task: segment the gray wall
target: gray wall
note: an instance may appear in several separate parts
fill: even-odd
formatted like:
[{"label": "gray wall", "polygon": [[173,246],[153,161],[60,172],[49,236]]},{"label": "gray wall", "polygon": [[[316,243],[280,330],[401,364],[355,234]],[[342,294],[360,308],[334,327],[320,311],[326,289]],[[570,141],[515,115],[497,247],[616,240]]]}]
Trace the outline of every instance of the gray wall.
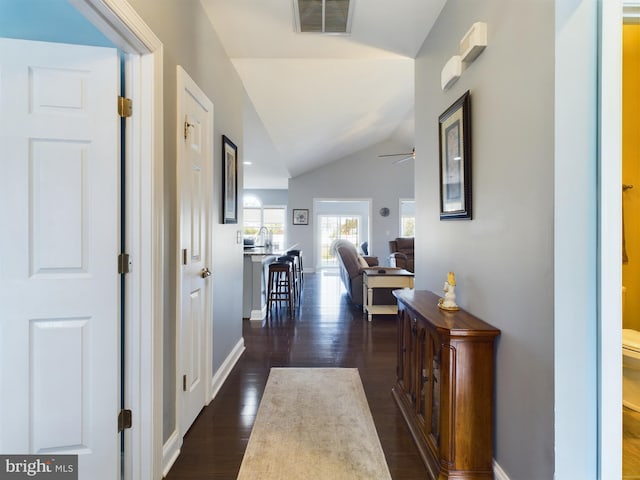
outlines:
[{"label": "gray wall", "polygon": [[[258,198],[263,206],[286,206],[288,203],[288,191],[285,189],[245,189],[242,195],[251,195]],[[242,204],[240,200],[240,205]]]},{"label": "gray wall", "polygon": [[[447,271],[456,272],[458,303],[464,308],[500,329],[502,333],[497,343],[495,458],[510,478],[521,480],[552,479],[554,470],[554,276],[553,224],[554,202],[554,1],[487,0],[482,2],[449,0],[419,53],[416,62],[416,141],[416,287],[440,293]],[[473,198],[474,219],[470,221],[439,221],[438,116],[467,90],[471,91],[472,133]],[[477,20],[488,24],[488,47],[463,73],[460,79],[446,93],[440,89],[440,72],[451,56],[458,53],[459,40]]]},{"label": "gray wall", "polygon": [[[199,1],[149,0],[130,0],[131,4],[164,45],[164,61],[165,197],[166,226],[165,239],[166,264],[164,342],[165,367],[164,382],[164,438],[165,442],[175,427],[175,405],[176,271],[175,258],[177,254],[176,233],[176,100],[176,64],[182,66],[214,104],[214,158],[219,161],[214,161],[214,212],[221,212],[222,165],[221,160],[221,135],[226,134],[239,148],[239,191],[242,191],[242,170],[243,140],[242,116],[245,94],[241,82],[228,58]],[[221,225],[221,214],[216,216],[213,228],[213,263],[211,267],[213,284],[213,372],[215,373],[242,336],[242,244],[236,242],[236,232],[241,229],[241,216],[237,225]]]},{"label": "gray wall", "polygon": [[[414,162],[410,160],[393,166],[393,158],[377,158],[381,154],[411,151],[411,147],[391,139],[320,168],[289,180],[288,220],[291,224],[292,209],[309,209],[309,225],[289,225],[289,243],[298,243],[305,255],[305,267],[317,265],[314,238],[315,215],[313,209],[313,199],[372,199],[371,237],[369,241],[370,254],[377,256],[382,264],[386,264],[389,253],[388,241],[399,236],[399,198],[412,198],[414,194]],[[377,213],[383,207],[390,208],[390,215],[384,218]]]}]

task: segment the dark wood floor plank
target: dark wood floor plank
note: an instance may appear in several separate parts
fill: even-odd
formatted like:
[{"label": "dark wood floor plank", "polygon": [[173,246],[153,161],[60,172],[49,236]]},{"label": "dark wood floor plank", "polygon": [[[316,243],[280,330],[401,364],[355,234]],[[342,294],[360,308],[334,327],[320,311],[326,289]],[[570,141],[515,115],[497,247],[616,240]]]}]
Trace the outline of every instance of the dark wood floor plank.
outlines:
[{"label": "dark wood floor plank", "polygon": [[427,473],[400,413],[390,393],[394,382],[396,362],[395,316],[374,316],[373,322],[368,322],[360,310],[349,303],[337,275],[306,274],[301,303],[291,320],[285,309],[261,323],[243,321],[243,334],[246,350],[211,404],[203,410],[185,436],[180,455],[166,478],[170,480],[236,479],[271,367],[337,367],[358,368],[367,398],[393,480],[413,480],[427,478]]}]

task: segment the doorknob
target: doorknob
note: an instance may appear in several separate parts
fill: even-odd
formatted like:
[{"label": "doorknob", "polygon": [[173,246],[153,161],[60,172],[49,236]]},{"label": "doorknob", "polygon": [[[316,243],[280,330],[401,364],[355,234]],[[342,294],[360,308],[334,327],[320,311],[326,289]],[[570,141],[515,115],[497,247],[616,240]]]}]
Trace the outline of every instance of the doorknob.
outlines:
[{"label": "doorknob", "polygon": [[212,275],[211,271],[207,268],[205,268],[207,267],[203,268],[201,272],[201,276],[202,278],[206,278]]}]

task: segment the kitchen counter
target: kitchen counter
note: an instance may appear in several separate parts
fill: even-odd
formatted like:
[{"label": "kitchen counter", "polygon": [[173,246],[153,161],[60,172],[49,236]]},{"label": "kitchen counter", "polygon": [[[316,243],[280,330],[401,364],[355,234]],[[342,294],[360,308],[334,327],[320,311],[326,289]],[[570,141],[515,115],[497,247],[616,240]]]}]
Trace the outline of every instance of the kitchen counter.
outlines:
[{"label": "kitchen counter", "polygon": [[244,248],[243,285],[243,318],[247,318],[255,321],[261,321],[266,315],[266,292],[268,273],[268,265],[278,257],[283,255],[288,251],[297,247],[297,243],[284,249],[269,247],[256,247]]},{"label": "kitchen counter", "polygon": [[283,250],[279,248],[257,246],[255,247],[244,248],[244,255],[271,255],[280,256],[285,254],[290,248]]}]

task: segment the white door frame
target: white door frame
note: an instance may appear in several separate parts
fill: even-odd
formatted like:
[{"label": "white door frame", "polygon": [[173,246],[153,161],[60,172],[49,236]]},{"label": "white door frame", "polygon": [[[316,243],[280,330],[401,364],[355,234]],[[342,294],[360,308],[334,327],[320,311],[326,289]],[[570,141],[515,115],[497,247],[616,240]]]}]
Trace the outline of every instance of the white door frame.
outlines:
[{"label": "white door frame", "polygon": [[599,132],[600,146],[598,162],[599,166],[599,259],[599,300],[598,325],[599,347],[598,398],[599,411],[598,422],[598,448],[599,466],[598,479],[622,478],[622,472],[622,257],[622,236],[621,232],[622,216],[622,34],[623,14],[621,1],[601,1],[600,6],[600,79]]},{"label": "white door frame", "polygon": [[622,0],[567,2],[556,0],[556,73],[555,246],[555,311],[554,315],[555,411],[555,479],[574,478],[614,479],[622,476],[622,312],[621,161],[622,75],[621,52]]},{"label": "white door frame", "polygon": [[163,334],[160,320],[163,319],[162,297],[163,279],[163,123],[163,45],[126,0],[70,0],[71,4],[78,10],[108,38],[126,53],[126,95],[133,100],[133,115],[128,122],[126,143],[127,167],[126,246],[132,262],[132,271],[127,278],[125,314],[127,319],[125,352],[126,358],[126,406],[133,411],[133,428],[126,431],[125,479],[160,479],[162,475],[163,376],[162,359]]},{"label": "white door frame", "polygon": [[621,129],[621,67],[620,56],[622,15],[621,0],[567,2],[555,0],[555,121],[554,292],[554,341],[555,479],[574,478],[604,479],[621,478],[621,271]]}]

